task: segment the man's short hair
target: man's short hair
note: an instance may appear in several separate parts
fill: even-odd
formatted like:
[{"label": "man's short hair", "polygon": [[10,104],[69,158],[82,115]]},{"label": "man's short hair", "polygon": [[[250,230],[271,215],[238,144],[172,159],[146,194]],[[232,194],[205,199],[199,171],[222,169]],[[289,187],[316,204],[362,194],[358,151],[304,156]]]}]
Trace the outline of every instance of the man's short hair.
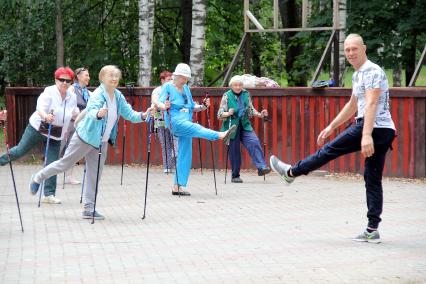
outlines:
[{"label": "man's short hair", "polygon": [[346,38],[345,41],[351,39],[356,39],[358,42],[359,43],[363,45],[364,45],[364,43],[363,38],[358,34],[353,33],[349,34]]}]

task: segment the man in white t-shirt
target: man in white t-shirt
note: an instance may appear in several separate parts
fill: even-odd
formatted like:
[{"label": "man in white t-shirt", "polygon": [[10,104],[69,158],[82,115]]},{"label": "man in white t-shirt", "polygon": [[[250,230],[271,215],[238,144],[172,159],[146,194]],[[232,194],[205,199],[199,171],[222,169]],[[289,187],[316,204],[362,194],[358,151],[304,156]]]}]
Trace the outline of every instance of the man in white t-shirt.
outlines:
[{"label": "man in white t-shirt", "polygon": [[[384,71],[377,65],[367,59],[366,50],[362,37],[356,34],[349,34],[344,43],[345,57],[355,70],[352,78],[353,92],[349,101],[335,118],[319,135],[317,139],[317,144],[323,147],[315,153],[292,166],[281,161],[275,156],[270,157],[271,168],[281,176],[288,184],[292,183],[297,176],[306,175],[310,172],[317,169],[340,156],[361,150],[365,158],[365,166],[364,175],[366,191],[368,212],[367,211],[368,224],[366,230],[353,240],[358,241],[380,243],[380,236],[378,230],[383,204],[382,176],[385,160],[385,156],[395,136],[395,127],[389,109],[389,97],[388,82]],[[352,117],[357,112],[355,123],[346,129],[331,141],[324,145],[325,140],[341,125]]]}]

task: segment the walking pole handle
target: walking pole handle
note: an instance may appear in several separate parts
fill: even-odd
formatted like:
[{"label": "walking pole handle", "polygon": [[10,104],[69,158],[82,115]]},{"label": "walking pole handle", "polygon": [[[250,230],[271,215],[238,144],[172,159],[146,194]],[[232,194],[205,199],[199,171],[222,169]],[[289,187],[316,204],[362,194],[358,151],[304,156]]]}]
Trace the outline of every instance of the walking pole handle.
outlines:
[{"label": "walking pole handle", "polygon": [[210,121],[209,107],[207,107],[206,102],[207,99],[209,99],[210,95],[207,91],[205,94],[205,100],[204,98],[203,103],[207,108],[207,113],[208,127],[211,128]]}]

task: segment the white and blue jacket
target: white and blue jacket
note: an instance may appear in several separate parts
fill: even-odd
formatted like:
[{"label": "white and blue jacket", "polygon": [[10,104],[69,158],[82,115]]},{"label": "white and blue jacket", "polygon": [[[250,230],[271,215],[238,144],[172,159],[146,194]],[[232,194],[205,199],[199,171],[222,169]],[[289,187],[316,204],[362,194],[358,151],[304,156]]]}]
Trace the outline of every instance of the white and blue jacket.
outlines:
[{"label": "white and blue jacket", "polygon": [[[86,108],[86,115],[78,124],[76,128],[77,133],[80,139],[96,148],[100,145],[103,133],[102,132],[106,125],[106,119],[98,119],[97,114],[101,108],[105,105],[107,100],[106,97],[108,95],[103,84],[101,84],[91,95]],[[134,111],[130,105],[127,102],[123,94],[119,90],[115,89],[114,92],[114,96],[116,100],[117,110],[117,119],[110,135],[109,141],[115,146],[117,136],[119,116],[134,123],[142,122],[143,121],[141,112]]]}]

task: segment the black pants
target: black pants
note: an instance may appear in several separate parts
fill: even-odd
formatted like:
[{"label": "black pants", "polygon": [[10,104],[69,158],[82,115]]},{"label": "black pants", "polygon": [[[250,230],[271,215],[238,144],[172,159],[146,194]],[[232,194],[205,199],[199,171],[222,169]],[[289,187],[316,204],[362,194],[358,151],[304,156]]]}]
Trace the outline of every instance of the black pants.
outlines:
[{"label": "black pants", "polygon": [[[395,136],[395,130],[388,128],[374,128],[372,134],[375,151],[373,155],[365,159],[364,179],[365,181],[367,205],[368,210],[367,215],[369,228],[377,228],[381,220],[380,216],[382,212],[383,202],[382,177],[386,153],[390,147]],[[317,169],[340,156],[361,150],[361,143],[363,127],[363,121],[361,120],[349,127],[315,153],[297,163],[292,169],[292,174],[296,177],[303,174],[305,175],[312,171]]]}]

